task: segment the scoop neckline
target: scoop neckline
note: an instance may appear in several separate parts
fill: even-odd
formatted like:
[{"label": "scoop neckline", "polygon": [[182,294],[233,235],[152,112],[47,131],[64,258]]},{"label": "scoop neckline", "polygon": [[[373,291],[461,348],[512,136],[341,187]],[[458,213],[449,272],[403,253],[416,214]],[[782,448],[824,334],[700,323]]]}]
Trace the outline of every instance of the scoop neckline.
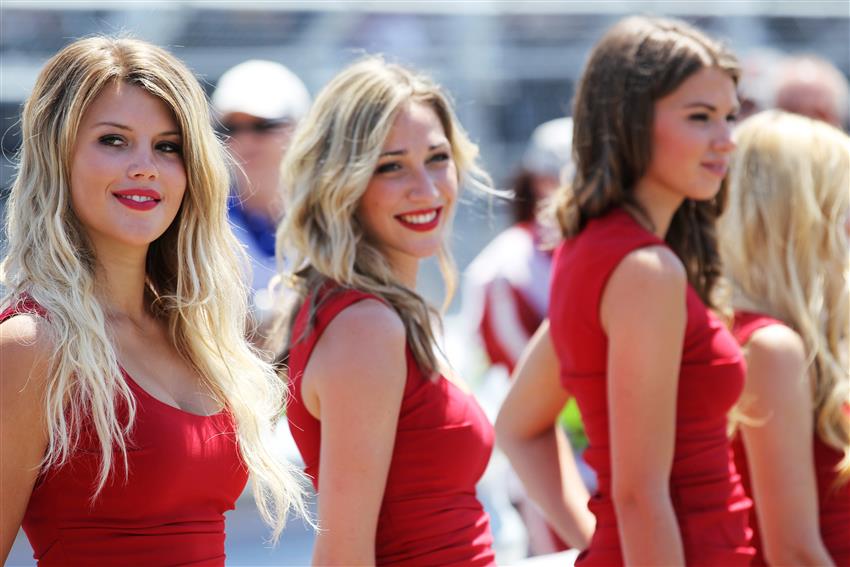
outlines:
[{"label": "scoop neckline", "polygon": [[216,412],[211,414],[197,414],[173,405],[161,400],[149,392],[138,383],[123,367],[119,365],[120,370],[127,383],[135,390],[158,405],[183,415],[198,419],[209,419],[219,417],[225,414],[225,408],[222,408]]}]

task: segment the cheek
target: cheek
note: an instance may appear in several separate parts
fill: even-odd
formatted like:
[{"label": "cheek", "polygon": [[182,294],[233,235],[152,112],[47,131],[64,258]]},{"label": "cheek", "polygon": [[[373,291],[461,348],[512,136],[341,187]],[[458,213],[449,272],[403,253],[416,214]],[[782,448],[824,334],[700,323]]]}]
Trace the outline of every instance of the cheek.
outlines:
[{"label": "cheek", "polygon": [[167,184],[167,191],[177,197],[176,201],[180,202],[187,189],[188,177],[183,160],[175,160],[172,162],[166,163],[160,166],[160,172],[162,176],[162,181]]},{"label": "cheek", "polygon": [[669,171],[684,171],[691,167],[702,158],[705,145],[699,133],[690,131],[682,126],[659,129],[654,138],[653,154],[652,163]]},{"label": "cheek", "polygon": [[451,166],[446,168],[441,176],[439,184],[446,199],[451,204],[456,198],[458,194],[459,186],[457,171],[455,165],[451,163]]},{"label": "cheek", "polygon": [[92,152],[76,152],[72,158],[69,185],[70,189],[71,205],[76,213],[91,207],[99,195],[105,194],[109,185],[108,164],[104,162],[103,158]]}]

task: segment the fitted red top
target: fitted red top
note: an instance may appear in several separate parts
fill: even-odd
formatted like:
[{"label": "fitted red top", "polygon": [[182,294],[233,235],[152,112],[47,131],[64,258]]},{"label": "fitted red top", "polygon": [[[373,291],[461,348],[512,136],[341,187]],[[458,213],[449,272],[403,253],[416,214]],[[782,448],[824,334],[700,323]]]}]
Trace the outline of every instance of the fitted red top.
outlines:
[{"label": "fitted red top", "polygon": [[[836,487],[837,467],[843,457],[842,453],[822,441],[815,432],[813,448],[813,455],[818,493],[819,527],[822,540],[834,562],[838,566],[850,567],[850,482]],[[780,321],[761,314],[741,311],[736,313],[733,331],[736,338],[742,346],[746,346],[753,334],[760,329],[772,325],[786,325]],[[747,493],[754,497],[751,486],[745,449],[740,434],[733,441],[736,464],[741,474],[743,484]],[[763,553],[755,508],[750,512],[750,522],[754,532],[753,543],[756,549],[756,554],[752,565],[767,566]]]},{"label": "fitted red top", "polygon": [[[726,433],[726,415],[742,391],[745,368],[739,347],[724,326],[700,300],[694,289],[688,286],[686,298],[687,319],[677,394],[675,444],[670,480],[670,494],[680,531],[687,565],[748,565],[754,551],[749,545],[748,513],[751,503],[744,492],[734,466]],[[611,462],[609,440],[609,420],[606,385],[608,340],[599,320],[600,300],[609,276],[624,257],[637,248],[666,244],[642,227],[623,209],[615,209],[601,217],[590,221],[580,234],[562,244],[555,254],[550,304],[551,337],[560,363],[562,384],[575,397],[582,414],[589,443],[583,457],[597,472],[600,490],[590,500],[589,507],[597,519],[597,527],[588,549],[581,554],[575,565],[621,565],[623,561],[611,491]]]},{"label": "fitted red top", "polygon": [[[118,451],[114,456],[114,469],[104,488],[92,503],[100,463],[100,448],[94,431],[89,424],[83,429],[78,447],[66,464],[40,473],[30,497],[22,524],[40,566],[69,565],[124,566],[134,565],[159,566],[171,565],[220,566],[225,562],[224,512],[232,509],[247,480],[247,472],[239,455],[232,417],[225,411],[209,416],[194,415],[162,402],[147,393],[128,374],[122,373],[136,399],[137,413],[128,445],[126,470]],[[22,312],[46,315],[39,306],[28,300],[21,307],[6,309],[0,316],[0,322]],[[123,420],[126,409],[118,409]]]},{"label": "fitted red top", "polygon": [[[442,376],[435,381],[428,379],[418,367],[408,345],[406,349],[407,374],[391,461],[378,519],[375,546],[376,564],[444,565],[490,566],[495,564],[488,518],[476,496],[475,487],[489,460],[494,440],[492,427],[473,396],[464,392]],[[290,354],[290,403],[287,412],[291,432],[305,462],[305,468],[321,498],[320,465],[321,423],[306,410],[301,393],[303,371],[320,336],[338,313],[358,301],[377,298],[367,293],[338,287],[331,290],[318,310],[314,324],[309,333],[293,345]],[[292,337],[301,337],[308,321],[309,305],[307,301],[297,314]]]}]

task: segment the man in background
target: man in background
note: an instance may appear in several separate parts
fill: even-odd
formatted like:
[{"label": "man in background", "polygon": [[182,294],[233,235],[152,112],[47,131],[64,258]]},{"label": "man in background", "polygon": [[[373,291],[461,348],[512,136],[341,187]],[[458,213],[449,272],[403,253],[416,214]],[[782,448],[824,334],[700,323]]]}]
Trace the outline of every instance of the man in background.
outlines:
[{"label": "man in background", "polygon": [[848,82],[844,75],[830,62],[815,56],[793,56],[784,60],[777,72],[776,97],[775,104],[777,108],[823,121],[841,129],[848,128]]},{"label": "man in background", "polygon": [[312,100],[303,82],[283,65],[271,61],[248,60],[226,71],[221,77],[212,96],[212,102],[229,150],[237,164],[229,207],[229,216],[235,232],[251,259],[253,274],[252,286],[254,316],[260,329],[266,322],[273,304],[268,289],[269,280],[276,274],[275,249],[275,230],[286,209],[282,194],[280,166],[297,122],[306,114]]}]

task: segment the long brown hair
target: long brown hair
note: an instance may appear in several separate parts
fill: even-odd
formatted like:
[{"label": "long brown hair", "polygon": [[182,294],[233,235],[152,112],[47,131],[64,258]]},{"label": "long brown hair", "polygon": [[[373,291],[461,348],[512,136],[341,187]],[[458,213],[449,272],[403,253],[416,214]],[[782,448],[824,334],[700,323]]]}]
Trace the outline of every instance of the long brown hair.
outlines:
[{"label": "long brown hair", "polygon": [[[645,175],[652,157],[652,137],[655,101],[674,91],[688,78],[703,68],[716,67],[727,73],[737,85],[739,70],[737,60],[726,48],[686,23],[674,20],[640,17],[629,17],[615,24],[594,47],[580,81],[573,107],[574,130],[573,154],[576,170],[572,183],[560,190],[553,200],[555,214],[564,237],[572,237],[579,233],[590,219],[602,216],[614,207],[623,206],[648,220],[648,216],[634,197],[634,186]],[[716,197],[706,201],[686,200],[675,213],[666,236],[666,242],[683,262],[690,282],[707,305],[712,306],[711,291],[722,274],[714,222],[725,206],[727,191],[725,181]]]}]

